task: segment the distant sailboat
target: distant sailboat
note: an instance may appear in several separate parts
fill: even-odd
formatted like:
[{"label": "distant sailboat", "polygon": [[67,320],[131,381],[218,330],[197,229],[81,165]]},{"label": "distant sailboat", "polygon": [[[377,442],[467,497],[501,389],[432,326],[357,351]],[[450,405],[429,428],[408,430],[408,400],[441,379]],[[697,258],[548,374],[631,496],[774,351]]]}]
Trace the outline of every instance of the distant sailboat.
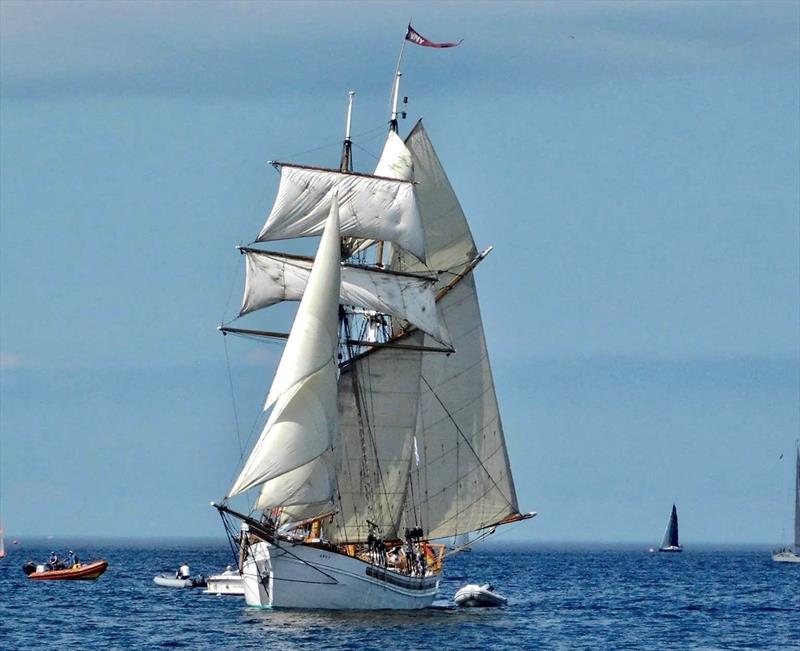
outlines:
[{"label": "distant sailboat", "polygon": [[795,503],[794,542],[793,548],[786,548],[774,551],[772,555],[772,560],[777,562],[800,563],[800,446],[798,446],[796,462]]},{"label": "distant sailboat", "polygon": [[659,551],[662,552],[683,552],[682,548],[679,543],[679,534],[677,513],[676,506],[673,504],[670,517]]},{"label": "distant sailboat", "polygon": [[0,521],[0,558],[6,557],[6,553],[4,545],[4,532],[2,527],[2,523]]},{"label": "distant sailboat", "polygon": [[452,550],[460,552],[470,552],[473,550],[470,546],[470,538],[468,533],[462,533],[454,536],[452,544]]}]

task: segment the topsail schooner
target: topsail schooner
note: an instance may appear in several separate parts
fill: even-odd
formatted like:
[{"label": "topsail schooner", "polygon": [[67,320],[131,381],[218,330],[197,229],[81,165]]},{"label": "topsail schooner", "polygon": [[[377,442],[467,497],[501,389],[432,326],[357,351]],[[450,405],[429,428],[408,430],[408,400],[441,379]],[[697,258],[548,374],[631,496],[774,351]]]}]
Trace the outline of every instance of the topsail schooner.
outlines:
[{"label": "topsail schooner", "polygon": [[[248,274],[240,316],[287,299],[301,301],[264,408],[273,410],[237,479],[218,509],[236,546],[248,605],[344,609],[414,609],[429,606],[437,595],[446,546],[435,542],[470,532],[490,533],[495,527],[534,516],[519,511],[487,352],[473,272],[490,249],[478,252],[463,212],[424,127],[418,122],[404,141],[397,134],[399,63],[393,90],[393,115],[383,152],[373,175],[352,172],[350,157],[351,92],[341,167],[337,170],[275,162],[281,176],[275,204],[256,242],[322,235],[314,260],[242,246]],[[253,488],[259,491],[250,513],[235,512],[227,500]],[[224,326],[222,332],[282,336],[274,333]],[[375,263],[365,262],[374,250]]]}]

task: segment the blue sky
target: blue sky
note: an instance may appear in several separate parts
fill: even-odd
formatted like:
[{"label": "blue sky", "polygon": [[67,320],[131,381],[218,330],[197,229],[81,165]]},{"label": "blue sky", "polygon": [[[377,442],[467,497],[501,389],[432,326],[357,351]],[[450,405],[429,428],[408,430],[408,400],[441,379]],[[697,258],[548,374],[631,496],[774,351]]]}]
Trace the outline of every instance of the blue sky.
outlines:
[{"label": "blue sky", "polygon": [[[237,469],[239,450],[223,341],[214,328],[238,306],[243,273],[235,245],[255,238],[278,184],[268,159],[335,165],[340,151],[347,89],[357,90],[354,122],[356,167],[370,170],[383,140],[391,78],[407,19],[431,40],[465,39],[459,49],[440,51],[407,47],[402,91],[411,97],[404,132],[422,115],[481,246],[496,247],[477,272],[488,342],[521,506],[541,515],[505,535],[517,540],[658,540],[675,500],[685,541],[777,542],[791,524],[791,449],[800,431],[800,4],[789,2],[508,3],[2,2],[0,7],[0,513],[9,535],[222,535],[209,501],[223,496]],[[242,440],[248,438],[281,348],[228,340]],[[251,321],[272,329],[287,328],[292,310],[281,308]]]}]

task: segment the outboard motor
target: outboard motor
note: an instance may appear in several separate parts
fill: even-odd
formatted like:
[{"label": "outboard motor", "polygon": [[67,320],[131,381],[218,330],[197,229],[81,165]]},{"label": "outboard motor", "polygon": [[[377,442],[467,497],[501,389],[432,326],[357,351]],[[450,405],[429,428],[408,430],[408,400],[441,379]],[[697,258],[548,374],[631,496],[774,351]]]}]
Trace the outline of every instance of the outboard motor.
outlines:
[{"label": "outboard motor", "polygon": [[33,561],[29,561],[24,564],[22,569],[26,575],[30,575],[36,572],[37,567],[36,563],[32,562]]}]

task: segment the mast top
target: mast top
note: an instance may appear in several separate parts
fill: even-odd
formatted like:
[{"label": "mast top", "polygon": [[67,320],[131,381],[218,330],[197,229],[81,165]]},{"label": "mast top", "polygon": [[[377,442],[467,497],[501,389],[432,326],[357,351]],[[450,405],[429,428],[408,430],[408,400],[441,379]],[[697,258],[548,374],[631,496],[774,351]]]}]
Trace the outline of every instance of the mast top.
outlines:
[{"label": "mast top", "polygon": [[353,98],[356,92],[351,89],[348,93],[348,107],[346,117],[345,139],[344,139],[341,159],[340,164],[340,171],[345,172],[350,171],[352,167],[352,151],[351,128],[352,116]]}]

